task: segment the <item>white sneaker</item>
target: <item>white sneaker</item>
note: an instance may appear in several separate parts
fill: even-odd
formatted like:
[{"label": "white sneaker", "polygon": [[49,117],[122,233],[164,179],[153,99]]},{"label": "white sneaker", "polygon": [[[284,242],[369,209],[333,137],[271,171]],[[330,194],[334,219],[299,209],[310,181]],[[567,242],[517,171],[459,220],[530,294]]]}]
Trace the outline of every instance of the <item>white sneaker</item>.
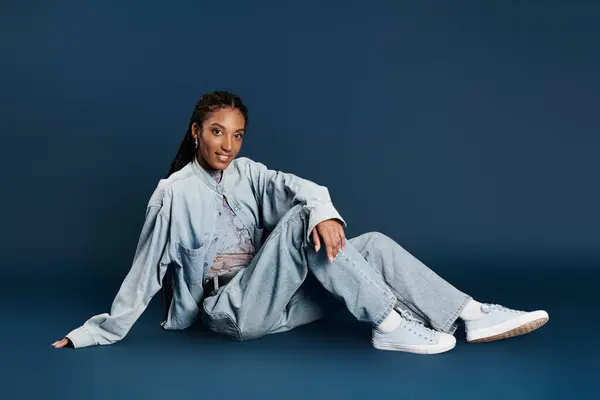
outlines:
[{"label": "white sneaker", "polygon": [[535,330],[544,325],[549,319],[548,313],[542,310],[529,312],[514,310],[495,304],[482,304],[481,309],[484,315],[474,320],[465,321],[465,329],[468,343],[488,342],[508,338],[525,334]]},{"label": "white sneaker", "polygon": [[403,320],[397,329],[392,332],[387,333],[381,332],[376,329],[373,330],[372,343],[375,348],[381,350],[385,350],[400,351],[421,354],[436,354],[448,351],[455,347],[456,341],[454,336],[427,328],[419,321],[413,318],[410,311],[399,311]]}]

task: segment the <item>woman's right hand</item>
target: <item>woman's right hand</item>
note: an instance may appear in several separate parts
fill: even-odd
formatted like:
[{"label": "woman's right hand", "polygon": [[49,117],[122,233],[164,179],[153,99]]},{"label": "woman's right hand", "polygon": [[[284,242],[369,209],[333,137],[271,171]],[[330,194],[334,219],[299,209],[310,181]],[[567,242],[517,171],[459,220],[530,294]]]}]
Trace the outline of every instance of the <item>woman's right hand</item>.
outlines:
[{"label": "woman's right hand", "polygon": [[70,339],[66,338],[62,338],[64,339],[57,341],[52,344],[53,347],[58,348],[69,347],[73,347],[73,345]]}]

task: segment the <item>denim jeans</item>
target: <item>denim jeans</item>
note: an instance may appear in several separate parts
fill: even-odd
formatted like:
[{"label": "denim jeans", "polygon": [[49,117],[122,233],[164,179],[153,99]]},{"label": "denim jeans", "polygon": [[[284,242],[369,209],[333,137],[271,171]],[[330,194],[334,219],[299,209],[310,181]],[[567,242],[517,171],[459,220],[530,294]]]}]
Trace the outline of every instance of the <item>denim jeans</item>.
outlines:
[{"label": "denim jeans", "polygon": [[340,251],[333,263],[329,263],[324,246],[316,253],[313,244],[307,241],[308,213],[301,205],[294,207],[283,216],[247,268],[241,271],[214,295],[206,298],[202,304],[202,321],[209,329],[238,340],[256,339],[268,334],[287,331],[299,326],[316,321],[327,314],[327,308],[322,305],[319,298],[310,295],[306,287],[307,277],[311,274],[319,284],[341,302],[357,320],[377,325],[396,307],[410,310],[414,316],[438,331],[453,333],[456,328],[455,322],[466,304],[471,298],[444,280],[388,237],[376,232],[364,234],[346,241],[344,250]]}]

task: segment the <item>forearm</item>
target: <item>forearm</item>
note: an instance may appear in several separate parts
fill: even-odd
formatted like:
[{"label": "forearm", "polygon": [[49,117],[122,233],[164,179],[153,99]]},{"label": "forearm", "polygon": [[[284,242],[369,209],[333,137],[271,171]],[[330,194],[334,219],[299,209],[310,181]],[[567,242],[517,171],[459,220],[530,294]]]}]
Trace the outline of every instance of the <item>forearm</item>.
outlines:
[{"label": "forearm", "polygon": [[70,339],[75,348],[85,347],[93,345],[104,345],[113,343],[124,338],[135,322],[146,308],[154,295],[159,291],[170,260],[170,253],[168,249],[168,220],[160,214],[160,209],[150,209],[137,248],[132,267],[123,282],[113,302],[110,312],[95,315],[89,319],[80,327],[70,332],[66,337]]}]

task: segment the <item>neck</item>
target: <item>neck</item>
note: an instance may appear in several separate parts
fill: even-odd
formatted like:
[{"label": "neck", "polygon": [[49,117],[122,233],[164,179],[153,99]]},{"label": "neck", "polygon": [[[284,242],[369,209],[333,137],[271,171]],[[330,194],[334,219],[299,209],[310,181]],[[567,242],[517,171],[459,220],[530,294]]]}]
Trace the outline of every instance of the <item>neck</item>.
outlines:
[{"label": "neck", "polygon": [[208,164],[204,158],[200,155],[198,154],[195,156],[197,160],[199,165],[204,169],[209,172],[210,172],[219,171]]},{"label": "neck", "polygon": [[223,170],[213,168],[213,167],[209,165],[203,157],[197,154],[196,158],[198,162],[199,165],[218,183],[220,182],[222,178]]}]

